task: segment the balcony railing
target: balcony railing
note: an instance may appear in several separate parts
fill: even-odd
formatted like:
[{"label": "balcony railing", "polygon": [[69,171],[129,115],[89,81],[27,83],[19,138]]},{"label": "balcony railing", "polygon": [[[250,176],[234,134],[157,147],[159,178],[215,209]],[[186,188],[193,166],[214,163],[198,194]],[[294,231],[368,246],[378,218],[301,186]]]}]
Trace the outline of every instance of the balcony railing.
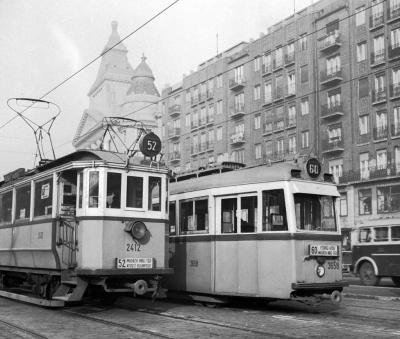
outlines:
[{"label": "balcony railing", "polygon": [[340,39],[340,35],[338,30],[332,32],[328,35],[321,41],[320,50],[320,51],[324,53],[327,52],[332,51],[336,48],[341,46]]},{"label": "balcony railing", "polygon": [[343,111],[343,107],[341,103],[338,103],[334,105],[330,105],[326,104],[322,106],[321,107],[321,118],[327,119],[330,118],[344,115]]},{"label": "balcony railing", "polygon": [[396,122],[398,123],[391,124],[391,133],[392,137],[400,136],[400,122]]},{"label": "balcony railing", "polygon": [[370,133],[369,132],[367,133],[358,135],[358,143],[361,144],[368,143],[371,139]]},{"label": "balcony railing", "polygon": [[334,138],[322,139],[322,152],[325,153],[336,152],[340,152],[344,151],[344,142],[342,138],[338,137]]},{"label": "balcony railing", "polygon": [[232,134],[231,137],[231,144],[236,145],[243,144],[245,141],[245,136],[243,132],[237,132],[239,133]]},{"label": "balcony railing", "polygon": [[373,130],[373,136],[374,140],[384,139],[387,138],[388,133],[387,126],[383,126],[381,127],[374,127]]},{"label": "balcony railing", "polygon": [[181,105],[179,104],[175,104],[171,106],[168,109],[169,114],[170,116],[174,116],[180,114],[181,112]]},{"label": "balcony railing", "polygon": [[329,70],[329,72],[326,70],[322,71],[320,74],[320,79],[322,85],[327,85],[338,82],[343,80],[342,75],[341,69],[332,69],[334,70]]},{"label": "balcony railing", "polygon": [[372,103],[375,104],[377,104],[386,101],[386,89],[381,89],[377,90],[373,90],[372,93]]},{"label": "balcony railing", "polygon": [[382,179],[391,177],[396,176],[400,173],[400,164],[385,164],[387,165],[375,166],[370,166],[370,167],[358,172],[356,171],[348,171],[343,173],[339,178],[339,183],[345,183],[357,181],[368,181],[372,179]]},{"label": "balcony railing", "polygon": [[296,53],[293,52],[285,54],[285,65],[288,66],[289,66],[295,63],[295,54]]},{"label": "balcony railing", "polygon": [[371,53],[371,65],[377,65],[385,62],[385,54],[384,50],[379,50],[381,51],[376,51]]},{"label": "balcony railing", "polygon": [[175,151],[171,153],[170,154],[170,160],[171,162],[175,162],[180,161],[181,157],[181,155],[179,151]]},{"label": "balcony railing", "polygon": [[396,98],[400,96],[400,83],[394,83],[396,84],[391,84],[390,87],[390,98]]},{"label": "balcony railing", "polygon": [[180,128],[170,128],[168,131],[168,137],[171,138],[176,138],[180,136]]},{"label": "balcony railing", "polygon": [[390,8],[387,10],[388,18],[388,22],[394,21],[395,20],[400,19],[400,7],[396,8]]},{"label": "balcony railing", "polygon": [[271,73],[272,72],[272,68],[271,64],[263,64],[262,67],[262,74],[263,76]]},{"label": "balcony railing", "polygon": [[245,108],[244,104],[237,104],[232,107],[231,108],[230,113],[231,111],[231,117],[236,118],[244,115],[245,113]]},{"label": "balcony railing", "polygon": [[229,89],[233,90],[237,90],[243,88],[245,86],[246,82],[244,78],[239,78],[235,79],[230,79],[229,82]]},{"label": "balcony railing", "polygon": [[384,16],[383,12],[377,15],[371,15],[370,18],[370,30],[376,29],[380,27],[384,24]]}]

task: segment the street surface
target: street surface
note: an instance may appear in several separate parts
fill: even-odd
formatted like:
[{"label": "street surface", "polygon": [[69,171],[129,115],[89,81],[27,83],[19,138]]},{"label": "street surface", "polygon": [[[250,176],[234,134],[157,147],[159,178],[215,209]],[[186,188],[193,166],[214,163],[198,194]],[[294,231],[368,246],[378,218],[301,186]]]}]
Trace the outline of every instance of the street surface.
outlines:
[{"label": "street surface", "polygon": [[[157,301],[154,305],[150,300],[122,297],[112,306],[106,306],[96,303],[87,304],[59,309],[47,309],[3,298],[0,298],[0,338],[175,338],[206,338],[210,337],[225,338],[308,338],[316,337],[335,338],[394,338],[400,336],[400,288],[372,287],[365,288],[353,285],[345,289],[345,294],[354,297],[346,297],[340,306],[333,306],[327,301],[313,306],[291,301],[279,301],[263,305],[240,301],[215,307],[175,301]],[[398,297],[388,297],[384,294],[396,294]]]}]

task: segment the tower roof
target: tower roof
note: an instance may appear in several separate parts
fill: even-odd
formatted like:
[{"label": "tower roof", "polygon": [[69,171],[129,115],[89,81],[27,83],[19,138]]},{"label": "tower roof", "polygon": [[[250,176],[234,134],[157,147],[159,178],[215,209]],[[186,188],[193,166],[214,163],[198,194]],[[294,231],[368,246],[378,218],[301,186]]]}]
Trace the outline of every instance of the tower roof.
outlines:
[{"label": "tower roof", "polygon": [[126,47],[122,42],[120,44],[121,39],[118,32],[118,22],[116,21],[112,21],[111,23],[112,31],[108,41],[102,52],[103,53],[107,50],[111,48],[127,52],[127,48]]},{"label": "tower roof", "polygon": [[130,88],[127,93],[127,95],[134,94],[145,94],[157,96],[161,96],[160,95],[154,83],[155,78],[150,68],[146,62],[146,58],[143,54],[141,63],[137,67],[133,72],[131,79],[132,84]]}]

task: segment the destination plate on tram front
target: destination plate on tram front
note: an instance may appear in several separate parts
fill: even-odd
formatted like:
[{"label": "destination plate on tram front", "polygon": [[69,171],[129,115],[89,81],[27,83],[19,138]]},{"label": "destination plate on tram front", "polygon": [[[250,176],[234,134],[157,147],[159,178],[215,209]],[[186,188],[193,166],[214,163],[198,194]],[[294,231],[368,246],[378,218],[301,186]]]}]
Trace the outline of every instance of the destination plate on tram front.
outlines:
[{"label": "destination plate on tram front", "polygon": [[116,267],[119,269],[142,269],[153,268],[153,258],[116,258]]},{"label": "destination plate on tram front", "polygon": [[309,247],[309,255],[316,256],[338,256],[338,246],[336,245],[324,245],[310,244]]}]

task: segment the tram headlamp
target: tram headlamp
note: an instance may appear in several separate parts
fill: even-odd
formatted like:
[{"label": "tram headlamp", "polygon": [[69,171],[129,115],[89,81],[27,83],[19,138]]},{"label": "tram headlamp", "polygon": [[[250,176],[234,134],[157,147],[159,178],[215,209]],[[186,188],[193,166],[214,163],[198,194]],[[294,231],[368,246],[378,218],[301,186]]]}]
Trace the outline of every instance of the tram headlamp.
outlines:
[{"label": "tram headlamp", "polygon": [[325,274],[325,267],[321,265],[318,265],[316,268],[316,273],[319,278],[322,278]]},{"label": "tram headlamp", "polygon": [[134,223],[131,230],[132,237],[139,240],[142,239],[146,236],[147,229],[146,225],[142,222],[140,221],[138,221]]}]

